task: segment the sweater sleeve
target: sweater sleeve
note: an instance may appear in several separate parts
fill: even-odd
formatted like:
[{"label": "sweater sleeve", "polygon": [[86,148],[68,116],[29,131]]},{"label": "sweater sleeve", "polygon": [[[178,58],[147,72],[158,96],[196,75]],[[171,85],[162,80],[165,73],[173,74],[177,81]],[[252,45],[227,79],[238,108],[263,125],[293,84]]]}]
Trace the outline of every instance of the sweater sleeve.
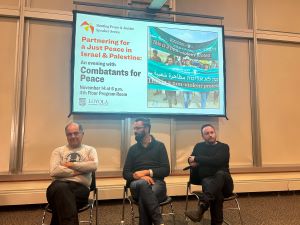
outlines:
[{"label": "sweater sleeve", "polygon": [[159,143],[158,150],[160,153],[159,163],[159,167],[155,168],[152,169],[154,178],[163,179],[163,178],[168,176],[170,172],[170,166],[168,157],[166,149],[164,144],[163,143]]},{"label": "sweater sleeve", "polygon": [[57,148],[52,152],[50,160],[50,176],[53,177],[70,177],[74,176],[74,170],[68,168],[62,165],[61,164],[62,161],[61,148]]},{"label": "sweater sleeve", "polygon": [[200,165],[205,166],[214,166],[212,167],[226,166],[229,162],[230,155],[229,154],[229,147],[227,144],[223,144],[222,148],[213,155],[199,155],[195,153],[197,152],[193,153],[197,156],[195,156],[195,161],[199,163]]},{"label": "sweater sleeve", "polygon": [[128,152],[125,162],[123,169],[123,178],[129,182],[133,181],[134,180],[133,175],[132,169],[133,163],[133,151],[132,147],[131,147]]},{"label": "sweater sleeve", "polygon": [[199,144],[196,144],[193,149],[191,156],[195,156],[196,159],[196,155],[198,154],[196,154],[198,149],[199,149],[198,145],[199,147]]}]

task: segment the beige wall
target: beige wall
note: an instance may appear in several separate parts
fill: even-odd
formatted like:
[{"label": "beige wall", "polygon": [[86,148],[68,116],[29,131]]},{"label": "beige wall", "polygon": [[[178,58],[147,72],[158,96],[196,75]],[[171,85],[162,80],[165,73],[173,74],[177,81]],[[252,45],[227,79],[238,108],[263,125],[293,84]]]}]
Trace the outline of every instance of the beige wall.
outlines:
[{"label": "beige wall", "polygon": [[261,1],[257,0],[256,2],[257,16],[257,28],[263,30],[271,30],[276,31],[296,33],[300,34],[300,24],[299,15],[300,1],[296,0],[275,1],[271,0],[265,0]]},{"label": "beige wall", "polygon": [[70,85],[70,66],[71,44],[71,24],[64,24],[56,22],[36,21],[32,20],[28,22],[28,30],[25,35],[28,36],[28,50],[27,68],[25,121],[24,146],[24,150],[23,171],[33,170],[32,171],[47,169],[46,158],[50,156],[50,150],[65,142],[63,126],[59,126],[68,122],[68,116],[70,105],[69,101]]},{"label": "beige wall", "polygon": [[[184,1],[174,1],[173,10],[184,12],[224,16],[226,56],[227,119],[202,117],[195,119],[184,117],[180,118],[152,117],[154,135],[165,143],[171,160],[173,174],[178,173],[186,164],[186,159],[191,152],[194,145],[201,139],[199,130],[202,124],[209,122],[215,124],[220,140],[229,144],[231,148],[231,167],[238,171],[245,168],[254,169],[274,166],[278,169],[287,170],[300,166],[300,146],[297,142],[300,106],[297,102],[300,95],[298,66],[300,44],[299,25],[300,17],[296,10],[299,5],[298,1],[288,0],[277,4],[270,0],[251,1],[243,0],[225,0],[197,1],[188,0]],[[85,142],[96,147],[100,158],[99,175],[119,176],[127,148],[134,140],[131,128],[131,117],[124,115],[114,117],[97,115],[89,116],[72,116],[68,118],[70,103],[70,86],[72,19],[72,1],[53,0],[49,1],[31,0],[20,0],[21,9],[25,4],[24,12],[18,8],[18,1],[2,1],[0,3],[0,27],[1,31],[0,54],[1,67],[0,80],[0,106],[1,142],[0,173],[6,176],[11,169],[21,180],[23,174],[43,174],[47,177],[48,163],[51,152],[54,148],[65,143],[63,127],[70,120],[79,120],[85,127]],[[202,19],[176,17],[175,21],[198,22]],[[122,4],[122,0],[105,2],[105,3]],[[208,21],[219,25],[222,21]]]},{"label": "beige wall", "polygon": [[259,79],[258,85],[261,121],[261,131],[262,161],[264,166],[277,164],[290,165],[299,165],[299,155],[300,145],[298,141],[300,118],[300,104],[298,104],[300,94],[299,87],[300,82],[299,67],[300,45],[288,43],[276,43],[263,41],[258,44],[258,61],[260,62],[258,67]]},{"label": "beige wall", "polygon": [[[247,0],[225,0],[221,1],[217,0],[212,0],[208,1],[204,0],[196,0],[198,1],[191,0],[179,1],[176,1],[176,11],[207,15],[219,16],[224,17],[224,21],[222,23],[225,27],[225,29],[248,29],[247,4]],[[182,18],[183,19],[194,22],[197,22],[197,18],[190,17]],[[212,23],[221,23],[218,20],[212,21],[207,20],[208,22]]]}]

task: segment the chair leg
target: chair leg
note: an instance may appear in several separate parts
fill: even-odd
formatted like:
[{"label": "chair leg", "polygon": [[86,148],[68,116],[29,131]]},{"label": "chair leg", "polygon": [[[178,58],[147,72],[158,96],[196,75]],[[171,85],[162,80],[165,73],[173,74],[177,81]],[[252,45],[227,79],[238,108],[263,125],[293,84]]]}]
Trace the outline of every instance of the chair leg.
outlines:
[{"label": "chair leg", "polygon": [[228,225],[229,225],[231,224],[224,219],[223,222]]},{"label": "chair leg", "polygon": [[130,201],[131,213],[131,220],[132,220],[131,224],[134,225],[135,223],[135,218],[134,209],[132,204]]},{"label": "chair leg", "polygon": [[42,225],[45,225],[45,222],[44,224],[46,215],[46,210],[44,210],[42,220]]},{"label": "chair leg", "polygon": [[171,201],[170,204],[171,212],[173,220],[173,225],[175,225],[175,215],[172,203]]},{"label": "chair leg", "polygon": [[189,191],[189,187],[187,184],[186,193],[186,199],[185,212],[187,212],[188,205]]},{"label": "chair leg", "polygon": [[122,214],[121,223],[119,224],[124,225],[125,223],[125,190],[123,191],[123,195],[122,210]]},{"label": "chair leg", "polygon": [[[238,201],[236,197],[235,199],[232,199],[235,201],[236,207],[231,208],[227,208],[227,210],[231,209],[232,210],[237,210],[238,212],[240,223],[242,225],[243,225],[243,221],[241,213],[241,209]],[[230,225],[230,223],[224,219],[224,220],[223,222],[228,225]]]},{"label": "chair leg", "polygon": [[170,212],[169,213],[165,213],[163,212],[164,208],[164,206],[162,206],[160,207],[160,211],[163,217],[164,216],[172,216],[173,224],[174,225],[175,225],[175,213],[173,207],[172,202],[171,202],[168,204],[170,208]]},{"label": "chair leg", "polygon": [[93,217],[93,207],[94,209],[93,205],[90,210],[89,221],[89,225],[92,225]]},{"label": "chair leg", "polygon": [[237,199],[235,199],[235,200],[237,207],[240,219],[241,225],[243,225],[243,220],[242,219],[240,207],[239,203]]},{"label": "chair leg", "polygon": [[96,213],[96,217],[95,215],[96,219],[96,225],[98,225],[98,189],[96,189],[96,199],[95,204],[96,210],[95,208]]}]

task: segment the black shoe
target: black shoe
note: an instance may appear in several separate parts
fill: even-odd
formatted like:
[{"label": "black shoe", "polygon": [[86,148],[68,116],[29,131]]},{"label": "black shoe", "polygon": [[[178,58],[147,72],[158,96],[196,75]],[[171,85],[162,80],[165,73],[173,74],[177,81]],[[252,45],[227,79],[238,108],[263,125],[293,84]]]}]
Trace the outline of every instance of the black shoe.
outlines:
[{"label": "black shoe", "polygon": [[203,215],[208,208],[206,205],[202,204],[200,204],[198,208],[198,210],[190,211],[185,212],[185,216],[192,220],[194,222],[200,222],[202,220],[203,216]]},{"label": "black shoe", "polygon": [[185,216],[187,217],[194,222],[200,222],[202,218],[203,217],[199,214],[199,210],[195,210],[193,211],[187,211],[185,212]]}]

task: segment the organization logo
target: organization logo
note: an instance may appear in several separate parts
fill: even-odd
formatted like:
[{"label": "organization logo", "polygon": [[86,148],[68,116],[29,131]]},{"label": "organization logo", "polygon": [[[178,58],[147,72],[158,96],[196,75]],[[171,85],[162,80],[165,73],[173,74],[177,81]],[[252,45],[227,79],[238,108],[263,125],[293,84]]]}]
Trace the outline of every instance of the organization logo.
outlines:
[{"label": "organization logo", "polygon": [[84,21],[81,25],[86,31],[90,31],[93,35],[94,31],[94,26],[90,24],[86,21]]},{"label": "organization logo", "polygon": [[79,98],[79,105],[81,106],[85,106],[86,104],[86,98]]},{"label": "organization logo", "polygon": [[81,155],[75,152],[73,152],[69,154],[66,156],[66,161],[69,162],[77,162],[81,161]]},{"label": "organization logo", "polygon": [[88,102],[89,105],[93,105],[104,106],[108,106],[109,102],[108,104],[108,100],[100,99],[89,99]]}]

